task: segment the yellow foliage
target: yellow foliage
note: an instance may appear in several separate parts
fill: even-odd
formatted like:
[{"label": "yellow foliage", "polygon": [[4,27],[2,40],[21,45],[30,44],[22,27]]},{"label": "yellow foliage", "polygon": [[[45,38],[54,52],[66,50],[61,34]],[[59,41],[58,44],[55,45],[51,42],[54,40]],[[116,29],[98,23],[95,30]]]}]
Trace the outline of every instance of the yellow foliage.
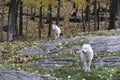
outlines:
[{"label": "yellow foliage", "polygon": [[87,3],[86,4],[86,0],[73,0],[73,2],[77,5],[82,7],[86,7]]},{"label": "yellow foliage", "polygon": [[87,80],[84,78],[82,78],[82,80]]},{"label": "yellow foliage", "polygon": [[50,4],[52,4],[54,6],[56,4],[56,0],[22,0],[24,5],[24,6],[28,6],[37,7],[37,8],[41,6],[41,5],[45,7],[49,5]]},{"label": "yellow foliage", "polygon": [[34,0],[21,0],[23,1],[23,5],[26,6],[34,6]]}]

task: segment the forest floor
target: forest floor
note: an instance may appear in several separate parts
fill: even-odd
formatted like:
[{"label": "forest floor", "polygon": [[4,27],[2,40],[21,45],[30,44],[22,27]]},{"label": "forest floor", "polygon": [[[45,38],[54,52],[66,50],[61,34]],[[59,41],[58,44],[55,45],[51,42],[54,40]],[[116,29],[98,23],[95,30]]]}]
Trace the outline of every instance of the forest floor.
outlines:
[{"label": "forest floor", "polygon": [[[5,42],[7,33],[3,32],[4,36],[4,42],[0,43],[0,79],[3,80],[120,80],[120,68],[119,70],[120,64],[120,34],[120,30],[113,30],[107,31],[108,23],[104,21],[100,21],[100,30],[104,30],[102,31],[97,31],[93,32],[94,21],[91,20],[91,25],[90,23],[91,29],[89,33],[88,30],[88,23],[87,21],[86,28],[86,32],[82,32],[82,22],[73,23],[68,21],[71,15],[75,10],[70,2],[69,2],[65,4],[61,4],[63,5],[61,9],[61,17],[65,17],[65,20],[60,22],[60,27],[62,31],[65,34],[58,40],[54,40],[54,38],[52,35],[49,39],[47,36],[48,32],[48,24],[43,24],[44,28],[42,30],[42,37],[40,40],[38,37],[38,17],[34,20],[30,20],[30,15],[29,18],[28,27],[26,27],[26,16],[24,16],[24,22],[23,20],[24,29],[23,31],[24,35],[20,37],[16,37],[14,41],[12,42]],[[81,69],[79,61],[79,51],[83,43],[91,43],[94,51],[94,59],[91,68],[91,72],[85,72]],[[82,16],[80,14],[81,9],[79,9],[78,12],[78,16]],[[55,16],[56,12],[56,10],[53,11],[53,16]],[[3,23],[7,23],[7,18],[6,16],[5,18],[5,22]],[[24,13],[26,13],[26,10],[24,10]],[[43,23],[45,23],[45,20],[43,20]],[[104,63],[102,64],[97,64],[99,63]],[[9,15],[5,14],[5,16]],[[28,29],[26,32],[26,28]],[[53,36],[53,32],[52,30],[52,34]],[[55,21],[52,22],[55,23]]]},{"label": "forest floor", "polygon": [[[8,43],[9,42],[0,43],[0,64],[1,68],[5,68],[0,70],[0,72],[2,75],[1,79],[4,78],[6,80],[21,80],[19,79],[27,80],[25,79],[34,80],[60,80],[66,80],[70,79],[75,80],[96,80],[94,79],[101,80],[119,80],[120,78],[120,68],[119,70],[120,62],[120,53],[119,55],[120,47],[120,30],[114,30],[106,31],[108,30],[104,31],[99,31],[88,33],[89,32],[74,35],[64,38],[57,40],[52,40],[43,42],[39,41],[27,42],[16,41]],[[79,51],[83,43],[91,43],[92,47],[94,51],[94,59],[91,67],[92,71],[90,72],[85,72],[81,69],[81,65],[79,62]],[[10,77],[9,79],[5,78],[5,76],[9,76]],[[103,64],[98,64],[98,63],[102,63]],[[15,70],[16,71],[11,71],[11,70]],[[29,76],[33,76],[32,78]],[[5,70],[8,69],[10,70]]]}]

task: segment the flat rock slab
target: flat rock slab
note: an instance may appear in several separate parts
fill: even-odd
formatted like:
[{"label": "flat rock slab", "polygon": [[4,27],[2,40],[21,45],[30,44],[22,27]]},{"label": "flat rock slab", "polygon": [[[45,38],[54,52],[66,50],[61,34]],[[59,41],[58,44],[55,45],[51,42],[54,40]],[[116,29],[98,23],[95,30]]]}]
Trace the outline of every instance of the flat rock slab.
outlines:
[{"label": "flat rock slab", "polygon": [[25,55],[32,54],[40,54],[40,55],[49,53],[49,51],[56,53],[59,53],[60,50],[61,52],[61,48],[56,47],[60,45],[62,45],[60,44],[71,42],[75,42],[76,41],[84,38],[85,40],[87,37],[88,36],[83,36],[79,37],[81,36],[75,36],[77,37],[69,38],[62,39],[50,41],[43,43],[39,44],[39,45],[28,48],[25,49],[20,51],[20,53],[21,53]]},{"label": "flat rock slab", "polygon": [[107,57],[99,58],[93,61],[95,66],[99,66],[110,67],[120,67],[120,57],[116,56],[110,56],[112,57]]},{"label": "flat rock slab", "polygon": [[32,73],[28,73],[23,71],[16,71],[8,70],[0,69],[0,80],[53,80],[51,76],[44,75],[40,75]]},{"label": "flat rock slab", "polygon": [[[78,42],[76,41],[85,39],[86,41],[86,39],[90,41],[87,43],[90,43],[92,47],[94,52],[115,52],[120,51],[120,35],[118,35],[120,32],[120,30],[112,30],[110,31],[104,31],[104,34],[109,34],[111,35],[109,36],[100,35],[92,34],[82,35],[76,36],[69,38],[61,39],[57,40],[49,41],[42,43],[41,43],[36,46],[32,46],[34,47],[27,48],[23,50],[22,49],[20,53],[24,55],[33,54],[37,54],[42,55],[51,53],[49,54],[55,54],[62,53],[63,50],[61,49],[63,48],[57,47],[65,43],[74,42]],[[42,60],[42,63],[40,59],[37,63],[36,61],[36,65],[41,66],[50,66],[61,65],[65,65],[67,64],[66,61],[62,61],[62,62],[60,61],[56,63],[56,62],[53,61],[55,60],[52,60],[48,58],[49,59]],[[66,48],[66,50],[70,51],[71,50],[80,50],[82,46],[82,43],[81,45],[77,45],[77,44]],[[114,34],[115,35],[112,35],[110,34]],[[111,66],[113,66],[112,63]]]},{"label": "flat rock slab", "polygon": [[100,36],[102,37],[98,37],[93,40],[92,41],[92,47],[94,51],[102,51],[100,52],[104,51],[109,52],[113,52],[120,51],[120,36]]},{"label": "flat rock slab", "polygon": [[[97,51],[102,52],[113,52],[120,51],[120,36],[99,36],[91,35],[87,35],[85,36],[76,36],[72,38],[69,38],[58,40],[49,41],[44,43],[39,44],[39,45],[24,49],[25,50],[21,50],[20,54],[21,53],[25,55],[32,54],[41,54],[39,55],[44,54],[48,54],[49,52],[58,53],[63,50],[62,49],[62,48],[57,47],[62,44],[70,42],[74,42],[81,39],[86,39],[90,41],[91,42],[87,42],[92,44],[91,45],[94,51],[97,52]],[[70,47],[67,47],[66,50],[80,50],[82,45],[74,45]]]},{"label": "flat rock slab", "polygon": [[40,59],[33,63],[33,65],[38,66],[50,67],[57,66],[64,66],[70,64],[72,64],[72,60],[73,61],[75,60],[71,58],[71,61],[67,61],[70,60],[66,57],[52,57],[48,58]]}]

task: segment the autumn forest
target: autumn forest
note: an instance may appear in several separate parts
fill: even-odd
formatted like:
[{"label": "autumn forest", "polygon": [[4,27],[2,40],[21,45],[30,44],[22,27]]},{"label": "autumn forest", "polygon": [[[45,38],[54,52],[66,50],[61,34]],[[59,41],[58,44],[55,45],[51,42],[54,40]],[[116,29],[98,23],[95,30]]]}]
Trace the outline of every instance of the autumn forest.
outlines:
[{"label": "autumn forest", "polygon": [[[0,80],[120,80],[120,28],[120,0],[0,0]],[[84,65],[81,59],[86,59],[86,61],[90,61],[88,59],[82,58],[81,54],[88,53],[87,58],[91,52],[93,57],[91,59],[92,63],[91,64],[91,68],[85,71]],[[85,52],[83,47],[84,43],[88,45],[91,51]],[[57,30],[53,29],[53,25],[57,26]],[[57,33],[59,33],[58,38],[56,38]]]},{"label": "autumn forest", "polygon": [[119,8],[119,0],[45,0],[5,0],[1,0],[0,7],[0,40],[3,41],[13,41],[17,39],[19,40],[21,37],[21,40],[25,38],[27,41],[28,37],[30,39],[45,39],[52,38],[52,36],[53,32],[51,28],[52,24],[56,24],[62,29],[62,33],[64,33],[64,36],[68,36],[70,34],[75,34],[87,31],[89,32],[92,31],[103,30],[107,30],[119,28],[120,23],[119,25],[120,20],[119,15],[120,17]]}]

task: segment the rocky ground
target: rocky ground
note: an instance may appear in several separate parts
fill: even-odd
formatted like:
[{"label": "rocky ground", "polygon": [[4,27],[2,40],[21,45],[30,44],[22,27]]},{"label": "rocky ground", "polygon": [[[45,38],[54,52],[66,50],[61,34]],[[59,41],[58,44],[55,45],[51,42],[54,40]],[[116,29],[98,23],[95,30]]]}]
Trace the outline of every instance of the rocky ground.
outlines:
[{"label": "rocky ground", "polygon": [[0,80],[52,80],[56,78],[49,76],[51,75],[42,75],[33,73],[29,73],[22,71],[16,71],[10,70],[0,69]]},{"label": "rocky ground", "polygon": [[[77,51],[81,49],[82,44],[86,43],[90,43],[91,44],[94,51],[95,52],[100,52],[102,55],[102,52],[116,52],[120,51],[120,30],[113,30],[109,31],[101,31],[93,33],[87,34],[80,34],[76,36],[70,37],[72,38],[66,38],[57,40],[47,41],[49,42],[40,43],[39,45],[24,49],[18,52],[23,55],[34,54],[41,55],[50,54],[54,54],[63,53],[64,49],[66,49],[66,51],[70,51],[73,50]],[[38,75],[30,73],[15,71],[10,71],[2,69],[0,69],[0,76],[1,80],[47,80],[53,80],[53,77],[46,75]],[[68,59],[68,57],[62,56],[56,57],[52,56],[52,57],[41,59],[37,61],[33,64],[39,66],[45,66],[49,67],[57,65],[65,66],[67,64],[71,64],[71,62],[63,61],[63,59],[66,60]],[[120,57],[118,56],[112,56],[110,57],[104,57],[96,59],[93,61],[95,65],[99,65],[109,67],[115,67],[120,66]],[[72,60],[75,60],[73,59],[75,58],[71,57]],[[70,45],[64,46],[67,44],[69,44]],[[69,43],[73,43],[71,44]],[[69,57],[70,59],[70,56]]]},{"label": "rocky ground", "polygon": [[[88,34],[83,34],[82,36],[82,34],[78,36],[76,36],[69,38],[62,39],[49,41],[44,43],[39,44],[39,45],[28,48],[21,51],[21,54],[25,54],[23,55],[30,54],[48,54],[50,50],[50,53],[59,53],[59,50],[60,52],[62,48],[61,48],[57,46],[62,46],[60,45],[65,44],[71,42],[76,42],[80,40],[89,40],[85,43],[89,43],[91,44],[93,49],[95,52],[98,51],[102,52],[105,51],[111,52],[120,51],[120,30],[112,30],[110,31],[102,31],[94,33],[89,34],[87,35]],[[69,47],[66,48],[66,50],[80,50],[82,45],[80,45],[76,44],[78,45],[73,45]]]},{"label": "rocky ground", "polygon": [[[83,35],[76,36],[69,38],[62,39],[50,41],[40,44],[36,46],[30,47],[32,48],[28,48],[22,51],[21,53],[25,55],[28,54],[41,54],[39,55],[44,54],[42,55],[47,54],[53,54],[62,52],[63,48],[64,47],[59,47],[57,46],[62,46],[64,44],[72,42],[76,42],[82,40],[87,40],[86,44],[87,43],[90,43],[95,53],[96,52],[115,52],[120,51],[120,30],[113,30],[109,31],[101,31],[93,34]],[[76,44],[66,48],[66,50],[70,51],[71,50],[80,50],[82,45],[83,44],[78,45],[80,44]],[[47,66],[49,65],[46,65],[46,62],[49,63],[50,63],[52,62],[48,62],[46,61],[51,61],[47,59],[43,59],[45,60],[42,60],[42,62],[41,61],[40,59],[40,64],[38,65],[43,65],[41,64],[43,62],[43,63],[45,62],[46,67]],[[48,59],[52,59],[54,58],[50,58]],[[67,62],[63,62],[64,64]]]}]

